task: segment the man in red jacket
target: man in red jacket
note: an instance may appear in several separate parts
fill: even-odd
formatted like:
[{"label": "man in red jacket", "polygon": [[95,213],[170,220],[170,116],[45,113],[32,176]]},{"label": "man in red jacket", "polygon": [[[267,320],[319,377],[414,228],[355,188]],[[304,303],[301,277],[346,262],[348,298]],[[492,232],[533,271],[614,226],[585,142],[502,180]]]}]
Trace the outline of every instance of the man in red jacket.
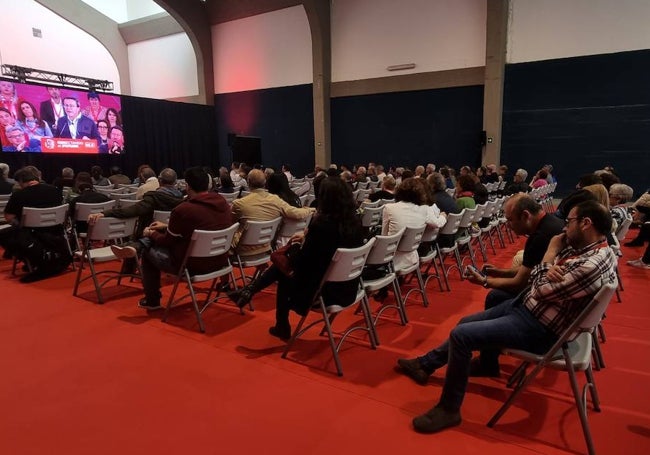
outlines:
[{"label": "man in red jacket", "polygon": [[[161,272],[176,273],[182,262],[189,246],[194,230],[217,230],[224,229],[232,225],[230,207],[225,199],[217,193],[208,192],[210,176],[198,166],[186,170],[184,177],[187,184],[187,199],[172,210],[168,224],[155,222],[143,230],[143,235],[151,239],[153,243],[152,247],[144,251],[142,258],[142,279],[145,297],[138,302],[140,307],[150,310],[162,309],[160,302]],[[206,258],[187,263],[191,273],[207,272],[226,264],[228,259],[226,254],[213,258]]]}]

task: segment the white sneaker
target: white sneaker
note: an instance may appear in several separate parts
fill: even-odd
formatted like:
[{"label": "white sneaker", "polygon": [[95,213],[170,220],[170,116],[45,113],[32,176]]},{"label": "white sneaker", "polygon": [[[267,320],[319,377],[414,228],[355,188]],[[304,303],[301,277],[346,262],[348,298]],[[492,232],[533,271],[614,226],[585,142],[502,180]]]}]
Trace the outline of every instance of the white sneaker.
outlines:
[{"label": "white sneaker", "polygon": [[136,249],[131,246],[126,246],[122,247],[114,245],[111,245],[111,250],[116,257],[122,259],[131,258],[136,257],[137,253]]},{"label": "white sneaker", "polygon": [[638,260],[633,260],[627,261],[627,265],[634,267],[643,269],[650,270],[650,264],[647,264],[642,261],[642,259],[636,259]]}]

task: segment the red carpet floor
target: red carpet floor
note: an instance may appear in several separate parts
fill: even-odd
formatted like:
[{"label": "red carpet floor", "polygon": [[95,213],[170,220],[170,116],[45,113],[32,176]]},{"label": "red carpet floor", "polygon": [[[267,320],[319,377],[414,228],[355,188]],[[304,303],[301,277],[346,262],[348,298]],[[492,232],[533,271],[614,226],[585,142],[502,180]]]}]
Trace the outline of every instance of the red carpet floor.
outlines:
[{"label": "red carpet floor", "polygon": [[[266,334],[275,313],[273,288],[255,298],[256,310],[242,315],[230,304],[217,304],[205,312],[206,334],[199,334],[193,313],[184,307],[173,311],[167,324],[137,307],[138,285],[109,289],[110,299],[105,305],[95,305],[89,283],[82,287],[83,298],[72,297],[73,273],[31,284],[22,284],[10,274],[11,261],[0,262],[3,316],[0,322],[0,410],[0,454],[172,454],[196,451],[204,453],[350,454],[354,453],[565,454],[587,453],[566,376],[545,371],[493,430],[484,425],[508,395],[505,380],[515,365],[511,359],[502,359],[504,373],[500,379],[471,379],[459,427],[434,435],[418,435],[411,428],[411,418],[429,409],[439,397],[443,378],[439,373],[423,388],[393,370],[397,358],[418,355],[442,341],[461,316],[481,309],[486,290],[460,281],[452,271],[452,293],[441,293],[434,282],[428,283],[430,308],[423,308],[418,297],[409,298],[409,324],[404,328],[390,315],[378,327],[381,346],[372,352],[363,339],[344,344],[341,355],[345,376],[337,377],[327,341],[314,331],[298,342],[288,361],[280,358],[284,343]],[[589,414],[597,452],[603,454],[650,454],[650,309],[647,296],[649,272],[625,266],[625,260],[640,257],[641,249],[625,248],[620,268],[625,288],[622,303],[611,302],[605,323],[607,342],[602,345],[607,367],[595,374],[602,402],[602,412]],[[503,266],[523,244],[523,239],[489,257],[491,262]],[[344,327],[358,317],[348,315],[336,320],[335,327]]]}]

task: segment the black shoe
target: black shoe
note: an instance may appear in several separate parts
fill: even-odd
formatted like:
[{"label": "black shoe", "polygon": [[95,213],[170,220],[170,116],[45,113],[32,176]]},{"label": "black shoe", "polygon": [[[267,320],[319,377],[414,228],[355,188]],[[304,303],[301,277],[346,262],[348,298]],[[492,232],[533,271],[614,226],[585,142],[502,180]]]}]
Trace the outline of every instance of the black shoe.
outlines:
[{"label": "black shoe", "polygon": [[415,381],[418,385],[427,385],[431,373],[429,373],[423,369],[420,361],[416,358],[412,359],[408,359],[400,358],[397,363],[401,372]]},{"label": "black shoe", "polygon": [[158,310],[163,308],[161,305],[159,300],[149,301],[148,302],[147,298],[143,298],[138,302],[138,307],[143,308],[147,310]]},{"label": "black shoe", "polygon": [[636,239],[629,242],[624,243],[624,246],[631,247],[643,246],[645,241]]},{"label": "black shoe", "polygon": [[489,377],[496,378],[500,377],[500,369],[498,363],[495,368],[494,366],[487,366],[481,365],[480,358],[476,357],[471,360],[469,374],[470,377]]},{"label": "black shoe", "polygon": [[460,411],[452,412],[445,411],[441,406],[437,405],[426,413],[422,415],[418,416],[413,419],[413,425],[416,432],[423,433],[435,433],[447,428],[453,427],[459,425],[461,421]]},{"label": "black shoe", "polygon": [[270,327],[269,330],[269,334],[282,340],[285,341],[289,340],[291,337],[291,328],[290,326],[282,327],[275,325],[277,326]]},{"label": "black shoe", "polygon": [[253,294],[250,286],[246,286],[240,290],[228,292],[227,295],[240,309],[249,304],[252,299]]}]

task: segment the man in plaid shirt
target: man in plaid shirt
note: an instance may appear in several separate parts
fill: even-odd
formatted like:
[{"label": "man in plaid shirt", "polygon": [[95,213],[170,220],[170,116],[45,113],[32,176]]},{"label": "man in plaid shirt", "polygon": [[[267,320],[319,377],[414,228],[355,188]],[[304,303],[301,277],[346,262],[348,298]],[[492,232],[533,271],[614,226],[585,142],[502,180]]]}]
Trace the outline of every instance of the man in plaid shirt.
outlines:
[{"label": "man in plaid shirt", "polygon": [[398,359],[398,365],[402,372],[421,385],[425,385],[430,375],[437,369],[447,364],[444,385],[439,403],[426,413],[413,419],[414,430],[424,433],[433,433],[461,423],[460,410],[468,380],[473,371],[472,352],[478,350],[510,348],[520,349],[540,354],[546,352],[604,284],[615,281],[616,257],[607,245],[605,236],[611,229],[612,219],[608,210],[596,201],[585,201],[573,207],[565,221],[566,225],[564,232],[552,238],[541,263],[533,268],[529,289],[518,296],[486,311],[463,318],[451,332],[448,340],[435,349],[420,357],[412,359]]}]

